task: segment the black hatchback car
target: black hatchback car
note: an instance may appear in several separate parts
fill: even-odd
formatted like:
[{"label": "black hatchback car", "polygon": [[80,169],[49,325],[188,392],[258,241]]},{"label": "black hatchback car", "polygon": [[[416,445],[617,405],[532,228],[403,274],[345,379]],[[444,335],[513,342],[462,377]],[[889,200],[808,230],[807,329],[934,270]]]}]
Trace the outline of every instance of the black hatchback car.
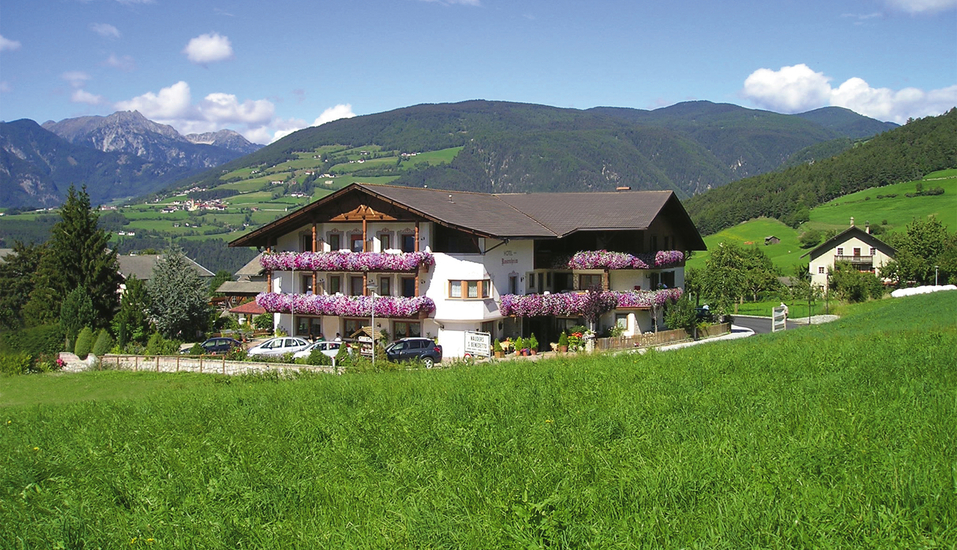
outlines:
[{"label": "black hatchback car", "polygon": [[388,360],[397,362],[418,360],[422,362],[426,368],[431,368],[442,360],[442,348],[431,339],[423,337],[410,337],[398,340],[389,345],[385,350]]},{"label": "black hatchback car", "polygon": [[204,348],[204,353],[211,354],[222,354],[243,346],[241,342],[235,339],[226,337],[215,337],[206,340],[200,344]]}]

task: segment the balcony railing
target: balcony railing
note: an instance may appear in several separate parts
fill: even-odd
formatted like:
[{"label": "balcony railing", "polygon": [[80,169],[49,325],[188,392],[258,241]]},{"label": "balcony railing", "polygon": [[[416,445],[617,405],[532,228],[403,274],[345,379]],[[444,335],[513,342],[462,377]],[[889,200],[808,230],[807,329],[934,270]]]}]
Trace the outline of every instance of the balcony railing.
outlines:
[{"label": "balcony railing", "polygon": [[680,264],[684,261],[684,254],[680,251],[675,250],[644,254],[634,255],[627,253],[599,250],[595,251],[584,251],[578,252],[565,262],[561,262],[556,267],[575,270],[588,269],[646,269],[667,267]]},{"label": "balcony railing", "polygon": [[836,263],[837,262],[848,262],[854,264],[872,264],[874,257],[870,255],[866,256],[858,255],[854,256],[840,255],[835,255],[834,259]]},{"label": "balcony railing", "polygon": [[602,313],[621,308],[645,309],[664,306],[668,301],[676,301],[682,294],[681,288],[673,288],[654,291],[613,291],[547,294],[505,295],[501,296],[500,311],[505,316],[529,317],[548,316],[571,317],[583,316],[587,312],[596,310]]},{"label": "balcony railing", "polygon": [[374,302],[375,316],[386,318],[412,318],[427,315],[435,310],[435,305],[432,299],[425,297],[408,297],[378,296],[374,298],[369,296],[314,295],[270,293],[262,293],[257,296],[256,301],[269,313],[293,313],[307,315],[325,315],[355,317],[367,317],[371,315]]},{"label": "balcony railing", "polygon": [[429,266],[434,264],[434,256],[428,252],[395,253],[383,252],[350,252],[337,251],[328,253],[299,252],[286,252],[263,254],[260,259],[260,263],[264,269],[275,271],[293,270],[307,271],[378,272],[415,272],[421,266]]}]

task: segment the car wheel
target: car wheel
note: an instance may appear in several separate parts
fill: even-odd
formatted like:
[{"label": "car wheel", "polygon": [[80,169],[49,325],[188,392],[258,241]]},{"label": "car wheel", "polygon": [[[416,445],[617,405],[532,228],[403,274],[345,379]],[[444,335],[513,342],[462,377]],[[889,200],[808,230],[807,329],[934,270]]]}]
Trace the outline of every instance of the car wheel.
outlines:
[{"label": "car wheel", "polygon": [[433,368],[434,364],[434,359],[431,357],[426,356],[422,358],[422,361],[425,367],[425,368],[429,369]]}]

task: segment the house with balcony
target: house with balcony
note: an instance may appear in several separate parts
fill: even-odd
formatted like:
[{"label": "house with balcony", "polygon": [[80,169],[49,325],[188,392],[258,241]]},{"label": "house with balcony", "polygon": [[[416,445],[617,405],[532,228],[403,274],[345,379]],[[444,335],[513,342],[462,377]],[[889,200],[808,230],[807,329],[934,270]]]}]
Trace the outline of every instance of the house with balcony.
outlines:
[{"label": "house with balcony", "polygon": [[229,246],[258,248],[268,290],[257,297],[257,302],[276,316],[276,325],[295,335],[348,335],[373,322],[377,331],[386,331],[391,339],[417,335],[436,338],[448,357],[463,356],[467,331],[482,331],[498,339],[535,334],[541,343],[556,341],[562,330],[582,324],[586,312],[598,317],[596,330],[603,331],[617,324],[628,335],[654,330],[660,324],[664,302],[677,298],[684,283],[684,260],[687,250],[705,250],[705,244],[677,197],[671,191],[627,191],[590,193],[492,194],[354,183],[231,242]]},{"label": "house with balcony", "polygon": [[896,252],[894,248],[870,234],[869,225],[862,229],[854,225],[854,219],[851,217],[851,224],[849,228],[827,240],[801,257],[809,257],[809,269],[812,285],[822,288],[826,288],[828,279],[828,273],[833,270],[836,262],[848,262],[859,271],[874,273],[895,258]]}]

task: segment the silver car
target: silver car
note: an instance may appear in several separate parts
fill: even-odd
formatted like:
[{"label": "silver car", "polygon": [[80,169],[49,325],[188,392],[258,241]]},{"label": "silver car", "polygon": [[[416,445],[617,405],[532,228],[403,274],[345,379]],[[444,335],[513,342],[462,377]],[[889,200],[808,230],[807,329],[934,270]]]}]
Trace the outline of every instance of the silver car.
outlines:
[{"label": "silver car", "polygon": [[293,353],[301,351],[309,346],[309,342],[302,338],[285,336],[273,338],[249,349],[246,354],[250,357],[261,356],[281,356],[287,353]]},{"label": "silver car", "polygon": [[[319,341],[310,345],[304,350],[296,352],[293,357],[297,359],[308,357],[313,350],[319,350],[320,352],[328,357],[333,358],[337,355],[341,346],[346,345],[344,342],[338,341]],[[351,348],[347,348],[350,352],[351,352]]]}]

